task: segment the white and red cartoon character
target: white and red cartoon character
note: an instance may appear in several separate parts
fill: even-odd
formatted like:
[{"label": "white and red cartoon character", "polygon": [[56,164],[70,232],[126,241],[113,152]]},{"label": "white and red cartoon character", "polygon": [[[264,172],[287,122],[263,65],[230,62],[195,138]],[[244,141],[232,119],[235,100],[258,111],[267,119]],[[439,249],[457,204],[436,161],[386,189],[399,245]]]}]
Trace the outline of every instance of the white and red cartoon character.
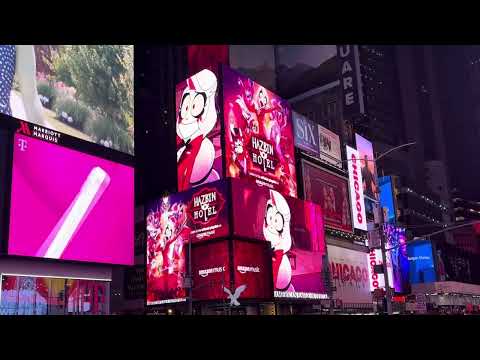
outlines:
[{"label": "white and red cartoon character", "polygon": [[273,276],[275,290],[286,291],[294,291],[291,281],[292,277],[292,269],[287,254],[292,245],[292,241],[290,231],[290,226],[291,216],[290,209],[286,200],[280,193],[274,190],[270,190],[270,197],[267,202],[263,228],[264,238],[270,242],[273,252],[272,260]]},{"label": "white and red cartoon character", "polygon": [[258,121],[258,125],[263,128],[263,132],[269,141],[270,140],[271,122],[271,115],[273,111],[277,110],[281,110],[278,102],[274,98],[270,102],[267,92],[267,90],[262,87],[259,87],[256,98],[257,98],[255,109]]},{"label": "white and red cartoon character", "polygon": [[184,191],[191,187],[220,179],[219,175],[213,168],[215,157],[215,149],[213,143],[207,136],[214,128],[217,122],[217,113],[215,103],[215,96],[217,88],[217,80],[216,75],[211,71],[206,69],[187,79],[187,85],[183,92],[177,115],[176,131],[177,135],[177,168],[179,184],[179,191]]},{"label": "white and red cartoon character", "polygon": [[235,127],[231,123],[230,130],[231,158],[232,162],[230,172],[232,176],[246,175],[248,172],[247,162],[248,154],[246,147],[246,141],[244,134],[240,128]]},{"label": "white and red cartoon character", "polygon": [[[250,129],[250,123],[255,120],[256,116],[256,109],[254,99],[254,82],[250,79],[246,79],[245,82],[239,78],[238,83],[242,90],[240,94],[235,101],[241,112],[242,117]],[[245,128],[242,124],[238,124]]]}]

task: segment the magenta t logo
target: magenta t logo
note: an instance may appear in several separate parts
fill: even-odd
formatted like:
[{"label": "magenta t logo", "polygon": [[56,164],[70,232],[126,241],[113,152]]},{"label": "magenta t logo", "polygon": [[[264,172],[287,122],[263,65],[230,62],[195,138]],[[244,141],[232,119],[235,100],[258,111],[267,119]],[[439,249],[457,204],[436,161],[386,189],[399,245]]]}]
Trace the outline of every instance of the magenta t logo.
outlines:
[{"label": "magenta t logo", "polygon": [[21,137],[18,141],[18,145],[20,149],[22,152],[26,150],[27,148],[28,143],[25,139],[21,139]]}]

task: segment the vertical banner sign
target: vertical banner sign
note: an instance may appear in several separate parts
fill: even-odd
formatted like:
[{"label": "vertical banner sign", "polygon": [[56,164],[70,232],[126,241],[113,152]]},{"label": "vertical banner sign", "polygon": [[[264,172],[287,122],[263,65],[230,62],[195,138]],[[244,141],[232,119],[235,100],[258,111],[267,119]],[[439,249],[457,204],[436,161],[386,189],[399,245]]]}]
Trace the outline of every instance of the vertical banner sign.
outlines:
[{"label": "vertical banner sign", "polygon": [[361,230],[367,231],[366,213],[365,210],[361,168],[359,153],[356,149],[346,146],[346,150],[348,162],[349,183],[354,227]]},{"label": "vertical banner sign", "polygon": [[350,120],[359,114],[364,114],[364,110],[363,93],[361,87],[361,82],[359,58],[358,47],[357,45],[337,45],[340,72],[339,76],[341,85],[343,112],[344,118]]}]

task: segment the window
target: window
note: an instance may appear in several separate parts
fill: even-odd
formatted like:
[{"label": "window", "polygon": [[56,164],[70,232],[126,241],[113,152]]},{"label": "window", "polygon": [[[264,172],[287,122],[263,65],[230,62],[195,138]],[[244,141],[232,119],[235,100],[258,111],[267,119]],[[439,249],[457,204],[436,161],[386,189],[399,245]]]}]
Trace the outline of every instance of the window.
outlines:
[{"label": "window", "polygon": [[0,315],[61,315],[70,314],[81,315],[85,314],[98,315],[106,314],[108,309],[106,295],[109,290],[109,283],[104,281],[83,280],[55,278],[3,275],[1,284],[0,309]]}]

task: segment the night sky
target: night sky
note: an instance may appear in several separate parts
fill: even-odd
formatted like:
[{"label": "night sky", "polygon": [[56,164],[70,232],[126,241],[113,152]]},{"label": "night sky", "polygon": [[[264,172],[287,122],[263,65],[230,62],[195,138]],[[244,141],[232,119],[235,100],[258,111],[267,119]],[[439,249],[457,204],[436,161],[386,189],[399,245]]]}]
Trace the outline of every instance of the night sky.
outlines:
[{"label": "night sky", "polygon": [[480,103],[476,95],[477,90],[473,86],[479,82],[472,79],[468,68],[472,66],[470,59],[480,56],[480,48],[471,46],[440,46],[438,52],[441,75],[440,91],[443,92],[443,115],[445,131],[445,144],[447,152],[449,175],[452,187],[457,187],[462,195],[472,200],[480,200],[480,157],[477,156],[480,136]]}]

